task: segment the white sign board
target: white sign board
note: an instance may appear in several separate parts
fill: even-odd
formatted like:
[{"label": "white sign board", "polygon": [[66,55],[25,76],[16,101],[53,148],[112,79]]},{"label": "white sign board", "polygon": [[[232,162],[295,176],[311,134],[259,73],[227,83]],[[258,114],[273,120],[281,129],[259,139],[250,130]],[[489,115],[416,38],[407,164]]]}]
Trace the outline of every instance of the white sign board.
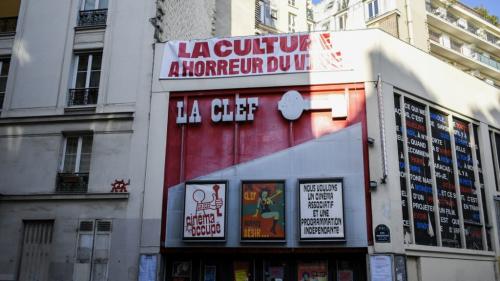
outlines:
[{"label": "white sign board", "polygon": [[392,281],[392,271],[393,273],[392,266],[392,260],[390,255],[370,255],[370,281]]},{"label": "white sign board", "polygon": [[300,219],[300,240],[345,240],[344,225],[343,198],[343,184],[342,179],[327,179],[323,180],[299,180]]},{"label": "white sign board", "polygon": [[225,240],[225,220],[226,192],[227,182],[220,181],[218,182],[187,182],[185,185],[184,212],[183,223],[183,239],[188,240]]},{"label": "white sign board", "polygon": [[307,72],[322,71],[333,71],[346,70],[343,61],[343,54],[338,48],[332,33],[326,32],[315,32],[313,33],[292,33],[288,34],[251,36],[185,41],[170,41],[165,43],[164,52],[161,65],[160,79],[182,79],[226,77]]}]

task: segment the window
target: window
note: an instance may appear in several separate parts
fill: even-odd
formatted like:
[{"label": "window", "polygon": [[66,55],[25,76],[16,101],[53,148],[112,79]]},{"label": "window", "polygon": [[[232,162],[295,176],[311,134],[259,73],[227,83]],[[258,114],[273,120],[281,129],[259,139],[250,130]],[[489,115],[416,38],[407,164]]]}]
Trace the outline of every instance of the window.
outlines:
[{"label": "window", "polygon": [[90,166],[93,138],[92,134],[88,134],[78,135],[69,135],[65,137],[63,148],[63,155],[61,163],[60,171],[58,174],[58,178],[56,191],[61,192],[87,192]]},{"label": "window", "polygon": [[54,221],[48,220],[24,220],[23,225],[22,248],[20,255],[19,275],[17,280],[49,280],[48,274],[52,264],[51,261],[51,246],[53,238]]},{"label": "window", "polygon": [[84,11],[100,9],[107,9],[108,5],[108,0],[83,0],[82,3],[81,10]]},{"label": "window", "polygon": [[278,15],[278,11],[276,8],[272,8],[269,2],[267,1],[259,1],[256,5],[256,12],[255,16],[256,24],[258,23],[273,27],[275,26],[275,22],[277,19]]},{"label": "window", "polygon": [[75,266],[78,268],[80,273],[86,275],[84,280],[103,281],[107,280],[110,242],[112,227],[112,221],[108,220],[101,220],[88,220],[80,221],[78,230],[77,251]]},{"label": "window", "polygon": [[347,18],[347,13],[343,13],[337,16],[338,20],[338,30],[346,30]]},{"label": "window", "polygon": [[288,5],[293,6],[295,6],[295,0],[288,0]]},{"label": "window", "polygon": [[288,31],[291,32],[295,32],[296,20],[296,15],[292,13],[289,13],[288,16]]},{"label": "window", "polygon": [[0,112],[2,109],[2,107],[5,95],[8,75],[10,64],[10,58],[5,58],[1,59],[0,57]]},{"label": "window", "polygon": [[500,187],[499,183],[500,179],[500,132],[495,130],[491,130],[490,133],[490,141],[494,168],[495,174],[494,172],[496,187],[497,191],[500,191]]},{"label": "window", "polygon": [[328,31],[330,28],[330,22],[328,21],[322,24],[322,30],[324,31]]},{"label": "window", "polygon": [[278,13],[277,9],[271,9],[271,18],[276,20],[278,17]]},{"label": "window", "polygon": [[395,110],[401,194],[405,243],[434,246],[478,250],[491,250],[491,230],[489,217],[487,213],[481,155],[479,145],[479,126],[471,120],[423,101],[401,95],[395,94]]},{"label": "window", "polygon": [[375,17],[379,14],[379,11],[378,0],[374,0],[367,3],[367,4],[369,19],[371,19]]},{"label": "window", "polygon": [[80,54],[76,56],[74,73],[73,88],[69,92],[68,106],[76,106],[93,105],[97,103],[101,69],[102,53],[100,52],[93,53]]},{"label": "window", "polygon": [[101,26],[106,25],[107,15],[108,0],[83,0],[81,5],[79,17],[78,22],[78,27]]}]

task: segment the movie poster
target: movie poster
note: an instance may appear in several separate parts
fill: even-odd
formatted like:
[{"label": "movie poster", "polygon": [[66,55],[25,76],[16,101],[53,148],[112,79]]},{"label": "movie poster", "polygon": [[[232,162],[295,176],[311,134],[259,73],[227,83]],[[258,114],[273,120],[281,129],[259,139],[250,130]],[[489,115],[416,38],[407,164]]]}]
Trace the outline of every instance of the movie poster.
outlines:
[{"label": "movie poster", "polygon": [[299,281],[328,281],[328,266],[327,261],[319,261],[317,262],[309,262],[307,263],[299,262],[297,266],[297,270],[298,274],[297,279]]},{"label": "movie poster", "polygon": [[307,240],[341,240],[345,239],[344,228],[343,199],[343,188],[342,179],[323,179],[319,180],[300,180],[299,185],[300,219],[300,239]]},{"label": "movie poster", "polygon": [[285,196],[284,181],[248,181],[242,183],[241,202],[241,240],[285,240]]},{"label": "movie poster", "polygon": [[221,181],[219,182],[187,182],[185,186],[185,193],[183,231],[183,238],[186,240],[225,240],[225,221],[226,191],[227,182]]}]

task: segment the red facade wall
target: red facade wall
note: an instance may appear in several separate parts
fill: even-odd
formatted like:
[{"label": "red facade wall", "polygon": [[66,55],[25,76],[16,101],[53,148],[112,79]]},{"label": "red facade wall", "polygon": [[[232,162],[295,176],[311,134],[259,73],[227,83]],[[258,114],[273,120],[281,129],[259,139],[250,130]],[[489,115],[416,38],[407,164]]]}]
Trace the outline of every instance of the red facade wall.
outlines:
[{"label": "red facade wall", "polygon": [[[271,154],[342,129],[354,124],[361,122],[363,127],[365,166],[365,179],[369,179],[367,161],[365,97],[364,83],[346,84],[261,88],[180,92],[171,93],[168,111],[167,139],[165,165],[163,223],[162,231],[165,232],[166,208],[168,188],[189,180],[241,163]],[[290,90],[297,90],[304,99],[329,94],[343,94],[348,89],[348,113],[346,119],[332,119],[330,110],[304,111],[299,119],[294,121],[287,121],[278,109],[278,102],[284,93]],[[258,108],[254,113],[255,117],[253,121],[213,123],[211,119],[211,101],[216,98],[229,98],[231,102],[231,108],[234,112],[234,102],[236,94],[240,97],[258,97],[259,101]],[[176,125],[177,109],[178,100],[184,100],[184,104],[188,103],[187,114],[191,112],[193,101],[197,99],[202,119],[200,124]],[[367,210],[369,210],[369,195],[367,191]],[[162,232],[162,239],[166,236]]]}]

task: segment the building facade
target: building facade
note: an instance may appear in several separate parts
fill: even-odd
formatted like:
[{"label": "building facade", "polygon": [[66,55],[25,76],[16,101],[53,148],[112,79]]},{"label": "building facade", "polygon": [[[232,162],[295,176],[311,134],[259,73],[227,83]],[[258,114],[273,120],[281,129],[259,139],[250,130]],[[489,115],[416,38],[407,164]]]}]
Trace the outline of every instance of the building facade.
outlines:
[{"label": "building facade", "polygon": [[379,28],[398,38],[443,60],[497,88],[500,84],[500,39],[500,29],[479,16],[474,10],[456,1],[435,0],[421,1],[385,1],[381,0],[365,1],[349,0],[351,1],[337,0],[329,1],[325,0],[313,6],[316,30],[338,30],[372,28]]},{"label": "building facade", "polygon": [[154,26],[148,21],[157,13],[154,1],[24,1],[7,0],[0,3],[0,94],[1,106],[0,129],[0,238],[0,280],[137,280],[143,222],[142,217],[149,104]]},{"label": "building facade", "polygon": [[[158,45],[155,65],[150,126],[161,130],[152,131],[150,150],[162,153],[148,154],[149,179],[155,183],[156,194],[163,193],[163,199],[157,198],[148,205],[162,212],[161,252],[165,260],[164,271],[166,280],[270,280],[275,279],[302,280],[311,277],[328,280],[496,280],[498,248],[497,199],[497,163],[498,89],[378,30],[359,30],[324,35],[342,56],[342,64],[327,72],[311,70],[302,72],[298,60],[287,63],[293,73],[284,74],[273,67],[272,58],[256,56],[265,60],[263,74],[259,69],[246,71],[243,63],[234,65],[232,73],[223,71],[229,65],[219,64],[212,70],[203,71],[211,59],[224,60],[225,54],[215,52],[202,60],[186,55],[203,45],[217,46],[221,40],[229,53],[238,40],[258,40],[274,43],[273,35],[170,42]],[[307,239],[304,223],[308,223],[307,206],[314,208],[306,186],[313,183],[317,189],[337,181],[342,182],[344,239],[321,238],[324,225],[315,225],[314,239]],[[272,197],[272,208],[258,207],[264,189],[264,198]],[[321,103],[338,97],[347,99],[347,111],[338,103]],[[177,67],[172,57],[181,49],[183,54]],[[322,33],[303,34],[312,42]],[[329,210],[325,217],[340,216],[340,211]],[[292,108],[301,108],[302,114],[293,115]],[[279,36],[292,41],[293,34]],[[459,76],[462,83],[454,83]]]},{"label": "building facade", "polygon": [[[309,1],[86,1],[51,2],[6,0],[0,4],[0,151],[0,247],[0,280],[269,280],[274,279],[369,280],[376,277],[388,280],[498,280],[499,233],[498,226],[500,164],[499,89],[476,79],[411,46],[375,29],[334,33],[291,33],[308,30],[314,19]],[[183,49],[180,64],[164,69],[167,46],[193,46],[198,42],[221,42],[216,56],[199,43],[195,49]],[[309,43],[321,46],[326,57],[316,58],[309,53]],[[370,7],[375,23],[382,9]],[[291,32],[282,36],[272,33]]]}]

